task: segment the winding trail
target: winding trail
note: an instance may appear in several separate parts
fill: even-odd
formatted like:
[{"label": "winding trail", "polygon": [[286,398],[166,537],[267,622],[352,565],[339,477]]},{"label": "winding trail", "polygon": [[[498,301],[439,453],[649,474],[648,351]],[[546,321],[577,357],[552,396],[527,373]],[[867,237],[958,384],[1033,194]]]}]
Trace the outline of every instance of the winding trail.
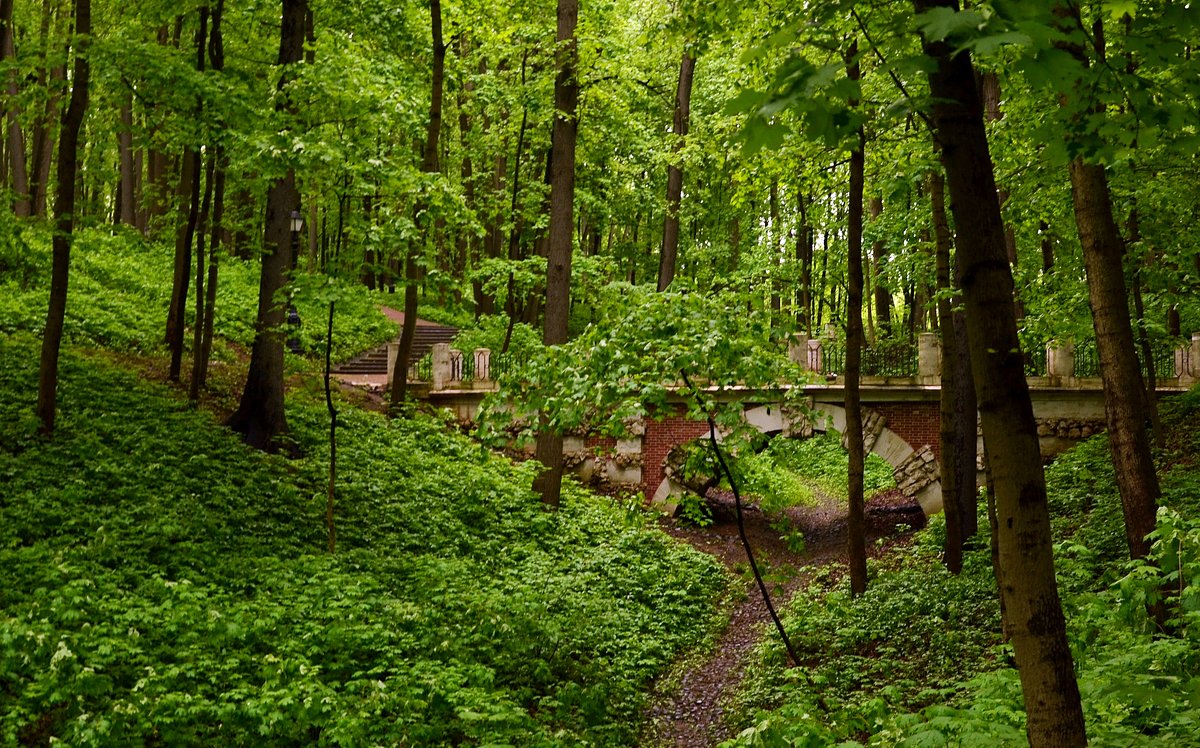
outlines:
[{"label": "winding trail", "polygon": [[[765,604],[752,585],[732,609],[730,619],[710,655],[685,669],[675,690],[657,696],[645,712],[646,724],[639,745],[663,748],[707,748],[734,736],[726,718],[727,705],[739,688],[752,651],[763,636],[775,636]],[[744,510],[745,530],[769,584],[775,606],[781,609],[797,590],[807,584],[815,570],[832,563],[846,564],[846,513],[833,498],[821,497],[818,506],[791,508],[782,516],[767,516],[755,506]],[[736,573],[749,569],[738,533],[732,494],[710,490],[707,500],[715,522],[705,529],[673,520],[665,521],[663,530],[702,551],[711,554]],[[868,542],[868,553],[878,555],[908,535],[897,535],[897,525],[923,526],[924,518],[916,504],[895,492],[875,497],[867,506],[868,541],[888,536],[895,539],[881,546]],[[804,545],[799,551],[789,546],[776,528],[785,523],[788,531],[803,533]]]}]

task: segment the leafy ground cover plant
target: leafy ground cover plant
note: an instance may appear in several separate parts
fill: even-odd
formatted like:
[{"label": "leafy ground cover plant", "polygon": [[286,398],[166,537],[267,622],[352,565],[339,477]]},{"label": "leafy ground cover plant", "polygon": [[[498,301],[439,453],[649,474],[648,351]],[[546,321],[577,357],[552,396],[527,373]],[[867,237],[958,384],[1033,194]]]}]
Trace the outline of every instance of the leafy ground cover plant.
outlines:
[{"label": "leafy ground cover plant", "polygon": [[0,499],[0,745],[58,739],[70,744],[264,745],[625,745],[632,739],[645,685],[712,624],[711,602],[726,580],[715,562],[644,526],[644,521],[578,490],[568,491],[561,512],[546,513],[529,490],[530,469],[503,461],[429,418],[393,422],[346,407],[339,447],[338,553],[324,552],[325,415],[319,405],[294,396],[288,420],[307,457],[293,462],[250,451],[208,416],[94,357],[64,354],[60,427],[53,442],[37,438],[31,412],[37,343],[28,336],[0,336],[0,473],[6,488]]},{"label": "leafy ground cover plant", "polygon": [[[762,451],[740,458],[737,462],[742,491],[761,497],[764,509],[776,510],[791,506],[813,504],[818,495],[847,500],[846,474],[849,456],[841,445],[840,435],[835,432],[826,432],[804,439],[777,438],[770,440]],[[878,492],[895,487],[891,466],[876,454],[868,454],[865,464],[864,495],[868,499]]]},{"label": "leafy ground cover plant", "polygon": [[[163,333],[171,289],[161,281],[171,276],[172,249],[145,241],[136,233],[92,229],[79,232],[72,257],[71,279],[64,333],[69,343],[128,352],[148,353],[164,349]],[[303,322],[298,334],[302,349],[316,358],[324,349],[326,307],[316,290],[328,281],[337,285],[338,316],[333,355],[335,360],[343,360],[395,337],[399,328],[378,311],[374,295],[358,284],[345,284],[319,277],[300,276],[289,292]],[[45,322],[50,256],[50,233],[31,226],[11,227],[0,247],[0,333],[27,332],[39,335]],[[253,341],[259,279],[258,264],[227,257],[221,263],[214,327],[218,339],[214,356],[227,358],[233,355],[221,341],[248,348]],[[195,308],[187,308],[189,327]]]}]

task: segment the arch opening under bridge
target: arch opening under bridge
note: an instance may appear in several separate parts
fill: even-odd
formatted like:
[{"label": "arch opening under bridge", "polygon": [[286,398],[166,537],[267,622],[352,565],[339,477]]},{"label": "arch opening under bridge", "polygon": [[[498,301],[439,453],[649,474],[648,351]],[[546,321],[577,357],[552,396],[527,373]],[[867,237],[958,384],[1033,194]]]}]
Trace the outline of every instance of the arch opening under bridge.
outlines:
[{"label": "arch opening under bridge", "polygon": [[[891,465],[898,488],[917,502],[927,517],[943,510],[938,461],[930,445],[915,447],[886,426],[886,418],[877,411],[863,408],[864,452],[874,453]],[[817,403],[806,413],[798,412],[790,406],[775,403],[756,406],[746,410],[743,416],[745,423],[769,437],[806,438],[816,432],[836,431],[844,434],[846,420],[844,407],[828,403]],[[699,486],[689,486],[670,466],[663,464],[664,475],[652,495],[652,505],[673,513],[681,496],[688,492],[698,492]],[[704,437],[693,433],[676,441],[673,448]]]}]

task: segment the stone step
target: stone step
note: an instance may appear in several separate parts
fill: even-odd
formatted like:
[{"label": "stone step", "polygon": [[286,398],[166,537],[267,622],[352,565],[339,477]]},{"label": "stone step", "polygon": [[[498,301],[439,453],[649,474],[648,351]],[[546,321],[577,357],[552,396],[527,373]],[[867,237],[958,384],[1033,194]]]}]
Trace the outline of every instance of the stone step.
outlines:
[{"label": "stone step", "polygon": [[[450,343],[458,333],[457,328],[439,325],[418,325],[415,331],[410,361],[415,362],[429,352],[436,343]],[[334,368],[333,372],[348,374],[386,374],[388,358],[387,346],[385,345],[370,350]],[[392,342],[399,342],[398,338]]]}]

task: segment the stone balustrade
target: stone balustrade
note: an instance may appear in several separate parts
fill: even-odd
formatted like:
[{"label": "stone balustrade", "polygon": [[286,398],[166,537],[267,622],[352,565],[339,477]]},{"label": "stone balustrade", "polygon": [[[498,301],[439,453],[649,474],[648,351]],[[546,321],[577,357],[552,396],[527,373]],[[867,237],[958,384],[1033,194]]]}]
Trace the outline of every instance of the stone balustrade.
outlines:
[{"label": "stone balustrade", "polygon": [[[1079,371],[1075,345],[1070,342],[1052,342],[1045,347],[1045,369],[1030,376],[1032,382],[1052,386],[1078,386],[1078,380],[1095,378],[1099,374]],[[1200,331],[1192,335],[1190,344],[1178,346],[1167,359],[1167,370],[1156,370],[1156,378],[1160,384],[1188,387],[1200,380]],[[840,355],[835,359],[826,354],[826,339],[814,339],[805,334],[796,334],[788,344],[788,357],[806,370],[823,375],[832,382],[843,373],[829,366],[832,361],[842,362]],[[936,333],[927,332],[917,335],[915,375],[880,375],[888,379],[903,380],[908,384],[935,385],[939,384],[941,365],[941,341]],[[841,355],[840,343],[835,351]]]},{"label": "stone balustrade", "polygon": [[[419,371],[418,361],[410,367],[409,381],[428,381],[432,391],[467,389],[495,389],[494,374],[498,373],[491,350],[484,348],[476,349],[469,354],[450,347],[449,343],[438,343],[431,348],[429,372]],[[1076,386],[1080,379],[1088,378],[1077,374],[1076,346],[1069,342],[1054,342],[1045,347],[1045,373],[1030,378],[1033,382],[1051,386]],[[917,335],[915,369],[908,367],[912,375],[887,375],[887,379],[900,380],[904,383],[936,386],[939,382],[941,366],[941,343],[937,334],[928,332]],[[806,370],[820,374],[835,382],[841,371],[831,371],[828,364],[841,362],[841,358],[832,358],[826,355],[827,341],[798,333],[788,343],[788,357]],[[1192,334],[1190,344],[1176,347],[1168,363],[1172,370],[1156,372],[1159,383],[1188,387],[1200,380],[1200,332]],[[390,351],[389,380],[396,352]]]}]

